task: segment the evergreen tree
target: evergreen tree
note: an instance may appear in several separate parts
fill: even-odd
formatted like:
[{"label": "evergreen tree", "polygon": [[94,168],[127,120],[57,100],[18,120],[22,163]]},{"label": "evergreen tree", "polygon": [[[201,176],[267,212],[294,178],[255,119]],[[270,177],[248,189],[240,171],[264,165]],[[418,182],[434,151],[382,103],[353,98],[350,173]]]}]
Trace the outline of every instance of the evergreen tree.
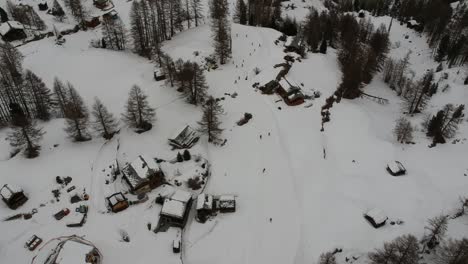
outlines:
[{"label": "evergreen tree", "polygon": [[85,24],[85,20],[87,12],[82,4],[82,0],[64,0],[66,6],[70,11],[70,12],[78,23],[84,28],[86,27]]},{"label": "evergreen tree", "polygon": [[24,77],[24,89],[28,92],[32,107],[33,107],[34,117],[43,120],[49,120],[51,116],[51,111],[54,105],[52,94],[50,90],[38,76],[29,70],[26,70]]},{"label": "evergreen tree", "polygon": [[411,124],[406,118],[402,117],[397,120],[396,125],[393,132],[399,143],[403,143],[411,141],[413,138],[413,128]]},{"label": "evergreen tree", "polygon": [[321,253],[319,260],[319,264],[337,264],[336,259],[333,253],[331,252]]},{"label": "evergreen tree", "polygon": [[234,20],[235,22],[240,24],[245,25],[247,24],[247,7],[244,1],[245,0],[237,0],[236,7],[234,15]]},{"label": "evergreen tree", "polygon": [[320,46],[320,53],[325,54],[327,53],[327,43],[325,38],[323,38]]},{"label": "evergreen tree", "polygon": [[205,100],[207,93],[208,86],[207,86],[203,70],[196,62],[192,63],[191,62],[187,62],[183,64],[183,68],[179,75],[179,79],[183,83],[181,88],[180,88],[189,103],[197,105]]},{"label": "evergreen tree", "polygon": [[152,123],[155,118],[155,109],[151,108],[148,102],[147,97],[138,85],[134,85],[131,89],[129,93],[129,97],[126,104],[125,108],[125,112],[123,115],[124,120],[128,126],[136,129],[136,132],[141,133],[150,130],[152,127]]},{"label": "evergreen tree", "polygon": [[116,132],[118,124],[116,120],[112,114],[107,109],[96,96],[92,109],[92,113],[93,119],[91,123],[92,126],[95,131],[100,134],[103,138],[107,139],[111,139]]},{"label": "evergreen tree", "polygon": [[186,162],[187,161],[191,159],[191,155],[189,151],[190,150],[185,149],[183,153],[183,158]]},{"label": "evergreen tree", "polygon": [[201,20],[203,17],[203,5],[201,0],[192,0],[191,8],[195,22],[195,26],[198,27],[200,24]]},{"label": "evergreen tree", "polygon": [[463,115],[464,108],[464,104],[455,107],[451,104],[446,104],[442,110],[438,111],[438,113],[429,120],[427,127],[427,136],[433,138],[433,147],[438,143],[446,143],[445,138],[452,138],[456,133],[458,129],[458,125],[463,121],[464,113]]},{"label": "evergreen tree", "polygon": [[409,234],[398,237],[392,241],[384,243],[383,249],[378,249],[373,252],[369,253],[370,264],[417,264],[419,261],[419,253],[418,255],[419,247],[417,238]]},{"label": "evergreen tree", "polygon": [[58,21],[62,22],[66,16],[66,15],[62,7],[58,1],[59,0],[54,0],[52,10],[51,8],[51,13]]},{"label": "evergreen tree", "polygon": [[230,23],[228,19],[229,6],[227,0],[211,0],[210,5],[210,15],[212,20],[211,27],[214,43],[215,54],[219,58],[220,64],[225,64],[227,60],[231,54],[231,50]]},{"label": "evergreen tree", "polygon": [[422,251],[424,252],[426,248],[432,249],[440,243],[444,237],[447,230],[448,220],[448,216],[444,215],[440,215],[440,216],[435,217],[428,220],[428,224],[425,228],[429,232],[425,234],[421,240],[423,247]]},{"label": "evergreen tree", "polygon": [[60,81],[56,76],[55,78],[53,87],[54,93],[57,109],[59,112],[59,116],[64,117],[65,117],[65,109],[68,102],[68,93],[67,89],[63,83],[64,82]]},{"label": "evergreen tree", "polygon": [[450,37],[449,35],[445,35],[440,41],[438,46],[437,53],[435,57],[435,60],[439,62],[440,62],[445,58],[448,53],[448,50],[450,41]]},{"label": "evergreen tree", "polygon": [[208,136],[208,142],[216,142],[220,140],[220,136],[223,130],[220,126],[222,122],[219,120],[220,116],[224,113],[224,111],[218,100],[217,100],[210,96],[209,98],[203,107],[203,115],[201,121],[197,123],[200,125],[200,131]]},{"label": "evergreen tree", "polygon": [[127,45],[127,31],[124,24],[119,16],[118,18],[107,18],[103,20],[102,27],[102,34],[107,48],[115,50],[125,50]]},{"label": "evergreen tree", "polygon": [[9,133],[7,138],[11,146],[23,150],[24,156],[27,158],[33,158],[38,156],[40,148],[39,142],[42,138],[44,134],[41,128],[37,126],[36,122],[28,118],[22,110],[20,105],[15,103],[11,103],[10,106],[11,119],[11,123],[13,131]]},{"label": "evergreen tree", "polygon": [[464,239],[456,240],[450,239],[442,244],[440,248],[436,251],[435,264],[464,264],[468,263],[468,238],[462,238]]},{"label": "evergreen tree", "polygon": [[66,125],[65,130],[71,139],[78,142],[86,141],[92,139],[88,132],[89,118],[89,114],[87,109],[81,97],[71,83],[67,83],[67,89],[68,99],[66,102],[64,111],[66,120]]}]

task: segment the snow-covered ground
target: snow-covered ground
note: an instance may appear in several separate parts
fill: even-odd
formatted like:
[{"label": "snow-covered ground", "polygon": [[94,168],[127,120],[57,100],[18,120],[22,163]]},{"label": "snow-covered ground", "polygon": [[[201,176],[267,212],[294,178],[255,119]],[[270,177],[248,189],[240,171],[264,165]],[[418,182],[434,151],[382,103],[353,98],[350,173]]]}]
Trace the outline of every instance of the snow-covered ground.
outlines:
[{"label": "snow-covered ground", "polygon": [[[334,50],[330,49],[328,54],[308,54],[308,58],[294,64],[287,77],[307,89],[320,90],[322,97],[311,102],[313,107],[289,107],[275,95],[263,95],[251,86],[256,82],[263,84],[274,78],[278,71],[272,65],[283,62],[283,46],[273,44],[281,34],[275,30],[232,24],[233,58],[228,64],[206,73],[210,94],[225,98],[222,103],[226,113],[222,118],[226,143],[224,147],[210,145],[203,136],[191,151],[206,157],[211,165],[211,175],[205,191],[212,194],[232,194],[237,196],[237,211],[232,214],[220,214],[203,225],[190,218],[184,234],[183,256],[185,263],[315,263],[322,252],[341,246],[345,251],[338,256],[340,260],[349,255],[360,255],[401,234],[410,233],[420,236],[427,219],[441,213],[451,213],[459,197],[467,194],[468,183],[466,159],[468,147],[465,141],[428,148],[429,142],[421,131],[417,131],[414,145],[398,145],[392,134],[394,122],[401,114],[400,98],[377,75],[365,91],[371,94],[387,98],[390,104],[381,105],[367,99],[345,100],[332,108],[331,122],[326,124],[324,132],[320,132],[320,109],[325,99],[335,91],[341,77]],[[60,236],[76,234],[94,243],[101,250],[105,263],[180,263],[180,256],[172,253],[172,241],[176,231],[155,233],[148,231],[147,224],[156,225],[161,206],[153,202],[159,190],[151,191],[149,201],[116,214],[102,213],[104,197],[108,191],[104,185],[105,170],[117,157],[130,162],[140,154],[173,159],[177,154],[167,143],[167,139],[187,123],[195,127],[201,115],[200,109],[184,102],[175,89],[153,80],[153,66],[148,60],[131,53],[89,48],[89,41],[100,35],[99,28],[67,36],[64,46],[57,46],[51,38],[21,46],[20,50],[25,56],[24,67],[38,74],[50,88],[55,77],[73,83],[89,107],[95,95],[117,116],[122,112],[130,87],[136,83],[148,94],[151,105],[156,108],[157,119],[152,131],[137,135],[125,127],[110,143],[98,138],[84,143],[73,143],[65,136],[63,120],[59,118],[43,124],[46,133],[39,158],[28,160],[19,155],[9,160],[10,149],[4,138],[9,130],[0,130],[0,183],[17,184],[23,188],[30,200],[18,212],[38,211],[31,220],[0,222],[0,263],[29,263],[37,253],[29,251],[22,246],[31,235],[36,234],[46,241]],[[411,49],[410,66],[417,76],[438,65],[430,57],[429,50],[424,37],[394,22],[390,36],[393,44],[390,57],[401,58]],[[163,49],[173,57],[201,61],[212,52],[209,24],[183,31],[165,44]],[[55,182],[55,176],[71,176],[77,192],[85,190],[90,195],[88,221],[82,228],[69,228],[64,225],[74,220],[72,213],[58,222],[51,216],[66,206],[73,211],[77,205],[68,203],[70,194],[63,190],[60,202],[54,202],[51,191],[59,186]],[[427,113],[433,113],[446,103],[468,103],[468,94],[463,83],[465,71],[452,68],[448,82],[452,87],[449,91],[435,95],[427,109]],[[373,229],[363,218],[363,213],[374,208],[382,209],[391,220],[403,220],[404,224]],[[403,177],[392,177],[384,170],[388,161],[401,160],[409,172]],[[450,222],[449,232],[452,237],[467,236],[467,216]],[[304,6],[321,4],[317,1],[293,1],[300,8],[284,12],[301,20],[307,13]],[[131,3],[121,0],[115,0],[116,9],[125,17]],[[247,111],[254,116],[249,123],[240,127],[235,124]],[[0,202],[0,219],[16,213]],[[120,230],[128,231],[130,243],[120,242]],[[467,127],[464,123],[455,138],[467,138]],[[389,22],[389,17],[372,18],[376,25]],[[413,125],[419,125],[421,116],[411,118]],[[224,94],[238,92],[236,99]],[[262,70],[257,76],[252,69],[257,67]]]}]

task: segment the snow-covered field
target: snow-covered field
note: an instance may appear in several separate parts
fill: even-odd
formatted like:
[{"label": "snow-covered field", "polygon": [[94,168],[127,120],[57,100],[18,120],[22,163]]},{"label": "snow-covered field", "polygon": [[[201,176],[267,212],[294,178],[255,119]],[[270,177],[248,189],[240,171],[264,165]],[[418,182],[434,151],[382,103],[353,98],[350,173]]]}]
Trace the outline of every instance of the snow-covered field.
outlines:
[{"label": "snow-covered field", "polygon": [[[275,95],[263,95],[251,86],[256,82],[263,84],[274,78],[278,72],[272,65],[283,62],[283,46],[274,44],[280,33],[271,29],[232,24],[233,56],[229,63],[209,72],[205,72],[212,96],[225,98],[222,103],[226,113],[222,118],[226,145],[222,147],[210,145],[204,137],[190,151],[206,157],[211,165],[211,175],[205,191],[212,194],[233,194],[237,196],[237,211],[233,214],[222,214],[202,225],[190,218],[184,233],[183,261],[190,264],[229,263],[315,263],[322,252],[342,247],[345,251],[337,256],[340,261],[350,255],[358,256],[402,234],[411,233],[421,236],[427,219],[441,213],[451,213],[461,196],[468,194],[467,142],[468,127],[463,123],[456,137],[463,140],[459,143],[427,148],[430,142],[421,131],[417,131],[414,145],[399,145],[392,135],[393,123],[401,114],[400,98],[377,76],[365,90],[371,94],[387,98],[390,104],[381,105],[367,99],[345,100],[333,107],[331,122],[326,124],[324,132],[320,132],[320,110],[326,98],[334,92],[341,78],[335,51],[330,48],[327,55],[310,53],[306,59],[294,64],[287,78],[323,94],[312,102],[312,107],[288,106]],[[83,97],[89,108],[95,95],[117,116],[121,114],[131,85],[137,84],[148,94],[151,105],[156,108],[157,121],[151,131],[137,135],[123,125],[120,133],[109,142],[99,138],[83,143],[72,143],[63,131],[64,121],[59,118],[43,124],[45,133],[40,157],[30,160],[19,155],[9,160],[10,147],[5,139],[8,129],[0,130],[0,182],[21,185],[30,200],[17,211],[26,213],[37,207],[38,212],[32,219],[0,222],[0,263],[30,263],[38,250],[31,252],[24,248],[25,241],[34,233],[46,241],[60,236],[76,234],[94,243],[104,255],[103,263],[180,263],[180,256],[171,252],[175,231],[155,233],[148,231],[147,224],[156,225],[161,207],[153,202],[159,190],[151,191],[149,201],[116,214],[102,213],[106,189],[103,170],[118,157],[131,162],[140,154],[169,159],[177,155],[166,142],[184,124],[195,126],[201,115],[200,109],[184,102],[175,89],[153,80],[153,66],[150,61],[129,52],[117,52],[89,47],[89,41],[101,35],[98,29],[67,36],[64,46],[56,46],[52,38],[30,43],[19,48],[25,57],[24,67],[38,74],[50,88],[55,77],[71,82]],[[429,49],[424,37],[394,22],[390,36],[393,45],[389,56],[401,59],[411,49],[411,68],[418,77],[438,65],[430,58]],[[163,49],[173,57],[199,61],[212,53],[209,24],[181,32],[163,45]],[[82,228],[66,228],[65,223],[77,221],[73,216],[75,205],[68,202],[70,193],[62,192],[61,202],[55,202],[51,192],[56,186],[55,176],[71,176],[78,192],[85,190],[90,196],[88,221]],[[450,91],[435,95],[426,111],[432,114],[447,102],[468,104],[468,94],[463,82],[465,72],[461,69],[450,69]],[[374,229],[363,217],[364,212],[374,208],[382,209],[392,220],[403,220],[404,224]],[[450,221],[449,234],[456,238],[468,235],[467,216]],[[407,168],[408,176],[392,177],[385,170],[386,163],[399,159]],[[293,1],[299,8],[285,13],[300,20],[307,14],[307,5],[320,7],[322,3],[315,1]],[[125,19],[130,4],[123,0],[114,0],[117,9]],[[59,222],[51,216],[65,206],[73,212]],[[253,113],[253,119],[242,127],[235,125],[245,112]],[[0,202],[0,219],[16,213]],[[130,243],[120,242],[120,230],[128,231]],[[389,17],[372,18],[376,25],[389,22]],[[420,127],[421,117],[416,116],[410,119]],[[238,92],[236,99],[224,94]],[[256,67],[262,70],[257,76],[252,69]]]}]

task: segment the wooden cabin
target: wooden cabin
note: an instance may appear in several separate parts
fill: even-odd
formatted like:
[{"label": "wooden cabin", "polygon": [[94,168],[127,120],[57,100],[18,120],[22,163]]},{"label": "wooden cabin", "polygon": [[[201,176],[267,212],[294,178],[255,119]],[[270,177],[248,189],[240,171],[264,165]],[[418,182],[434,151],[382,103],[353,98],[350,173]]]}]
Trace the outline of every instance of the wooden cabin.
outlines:
[{"label": "wooden cabin", "polygon": [[114,193],[114,194],[106,198],[107,204],[110,209],[115,213],[122,211],[128,208],[129,207],[129,203],[127,198],[120,192],[116,193]]},{"label": "wooden cabin", "polygon": [[199,141],[199,136],[197,132],[192,128],[188,125],[186,125],[186,126],[175,134],[174,137],[168,140],[170,145],[175,148],[180,149],[185,149],[190,148]]},{"label": "wooden cabin", "polygon": [[5,184],[0,190],[0,195],[2,199],[10,209],[14,210],[23,205],[28,199],[21,188],[11,185]]},{"label": "wooden cabin", "polygon": [[399,176],[404,175],[406,174],[406,170],[402,163],[398,161],[394,161],[387,164],[387,168],[386,168],[389,173],[394,176]]},{"label": "wooden cabin", "polygon": [[126,166],[122,169],[123,178],[128,185],[131,193],[136,195],[148,192],[156,188],[165,183],[164,174],[159,166],[153,158],[148,157],[144,155],[141,155],[131,163]]},{"label": "wooden cabin", "polygon": [[167,224],[173,226],[182,228],[185,226],[190,210],[192,202],[192,197],[191,193],[181,190],[177,190],[172,196],[171,198],[166,198],[162,207],[160,215],[160,221],[162,220]]},{"label": "wooden cabin", "polygon": [[20,40],[27,38],[26,31],[25,33],[24,27],[22,24],[16,21],[8,21],[6,22],[1,24],[0,27],[0,35],[3,40],[9,42]]},{"label": "wooden cabin", "polygon": [[206,222],[206,221],[211,214],[213,214],[214,204],[214,200],[212,195],[201,193],[197,198],[196,211],[197,209],[197,220],[202,223]]},{"label": "wooden cabin", "polygon": [[155,70],[154,71],[154,79],[157,81],[165,80],[166,79],[166,75],[159,71]]},{"label": "wooden cabin", "polygon": [[236,201],[234,196],[232,195],[222,195],[215,201],[216,209],[223,213],[235,212],[236,210]]},{"label": "wooden cabin", "polygon": [[381,210],[377,209],[372,209],[365,214],[364,217],[374,228],[377,228],[381,227],[385,225],[388,218]]}]

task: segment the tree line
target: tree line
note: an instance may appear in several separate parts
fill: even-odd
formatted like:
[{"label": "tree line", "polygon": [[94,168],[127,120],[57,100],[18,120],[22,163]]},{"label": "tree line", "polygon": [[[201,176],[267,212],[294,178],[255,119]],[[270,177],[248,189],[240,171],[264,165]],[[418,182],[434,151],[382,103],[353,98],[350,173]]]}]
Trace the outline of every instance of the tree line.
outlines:
[{"label": "tree line", "polygon": [[[389,242],[385,242],[381,248],[378,248],[367,254],[367,263],[372,264],[416,264],[423,263],[446,264],[461,264],[468,263],[468,238],[453,239],[446,236],[449,218],[449,215],[439,215],[428,220],[427,224],[424,228],[426,231],[420,239],[411,234],[402,235]],[[334,252],[326,252],[321,254],[319,260],[318,264],[337,264],[335,254],[340,251],[335,250]],[[428,262],[423,259],[425,253],[432,261]],[[464,200],[463,208],[466,206]]]}]

